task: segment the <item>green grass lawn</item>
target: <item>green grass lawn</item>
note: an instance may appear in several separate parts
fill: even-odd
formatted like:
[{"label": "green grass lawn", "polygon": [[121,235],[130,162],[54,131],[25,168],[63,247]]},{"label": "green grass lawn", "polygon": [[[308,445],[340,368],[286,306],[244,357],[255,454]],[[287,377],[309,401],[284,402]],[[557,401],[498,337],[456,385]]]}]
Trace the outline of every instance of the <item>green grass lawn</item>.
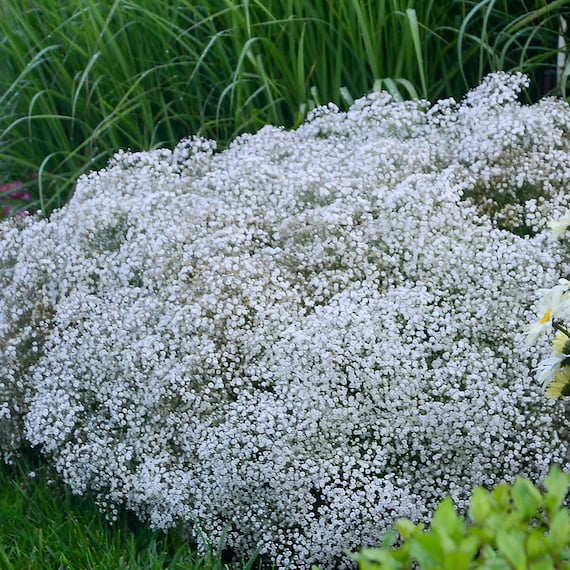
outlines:
[{"label": "green grass lawn", "polygon": [[[50,569],[75,570],[145,569],[214,570],[225,568],[226,553],[210,552],[201,558],[183,541],[182,532],[173,530],[169,533],[155,532],[138,522],[132,514],[125,511],[120,512],[117,521],[111,524],[88,497],[75,496],[57,480],[55,474],[37,455],[27,454],[12,465],[0,465],[0,569],[5,570],[46,570]],[[249,563],[237,564],[238,568],[254,568],[254,560]]]}]

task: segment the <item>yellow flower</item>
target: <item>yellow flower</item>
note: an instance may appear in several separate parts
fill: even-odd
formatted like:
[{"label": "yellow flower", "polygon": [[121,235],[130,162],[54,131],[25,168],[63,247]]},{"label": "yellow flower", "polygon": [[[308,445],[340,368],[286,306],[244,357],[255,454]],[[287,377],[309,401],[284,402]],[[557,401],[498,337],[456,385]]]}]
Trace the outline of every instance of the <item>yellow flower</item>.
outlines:
[{"label": "yellow flower", "polygon": [[563,366],[560,370],[556,375],[554,381],[550,384],[548,386],[545,393],[548,398],[558,398],[562,396],[570,396],[570,366]]}]

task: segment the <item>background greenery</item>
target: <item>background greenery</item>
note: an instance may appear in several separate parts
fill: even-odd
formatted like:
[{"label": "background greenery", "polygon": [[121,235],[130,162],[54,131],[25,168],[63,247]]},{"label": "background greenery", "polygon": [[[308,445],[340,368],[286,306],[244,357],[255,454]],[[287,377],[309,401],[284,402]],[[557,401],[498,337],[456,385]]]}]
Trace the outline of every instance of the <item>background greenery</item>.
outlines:
[{"label": "background greenery", "polygon": [[[397,97],[459,98],[488,72],[500,69],[527,72],[533,80],[529,100],[545,94],[566,94],[567,65],[557,87],[556,70],[560,16],[570,14],[570,0],[458,0],[445,2],[434,0],[211,0],[199,6],[190,0],[98,0],[0,0],[0,193],[0,205],[40,208],[47,214],[67,201],[80,174],[103,165],[118,148],[141,150],[173,145],[182,138],[196,133],[217,140],[221,149],[241,132],[254,132],[268,122],[294,128],[313,106],[331,101],[343,108],[372,89],[387,89]],[[34,455],[21,458],[15,466],[0,465],[0,568],[182,568],[223,568],[221,553],[199,558],[182,541],[181,533],[155,534],[123,513],[112,528],[87,498],[73,498],[65,488],[51,482],[52,474]]]},{"label": "background greenery", "polygon": [[173,145],[182,138],[196,133],[217,140],[221,148],[242,131],[253,132],[269,122],[290,127],[298,125],[313,106],[333,101],[342,108],[374,88],[388,89],[398,96],[434,99],[451,96],[459,98],[491,70],[521,70],[532,75],[533,89],[529,96],[535,98],[554,87],[560,15],[570,10],[570,0],[458,0],[445,2],[432,0],[211,0],[203,4],[187,0],[42,0],[0,1],[0,185],[21,180],[20,192],[28,190],[37,206],[47,213],[66,202],[80,173],[102,166],[119,147],[140,150]]}]

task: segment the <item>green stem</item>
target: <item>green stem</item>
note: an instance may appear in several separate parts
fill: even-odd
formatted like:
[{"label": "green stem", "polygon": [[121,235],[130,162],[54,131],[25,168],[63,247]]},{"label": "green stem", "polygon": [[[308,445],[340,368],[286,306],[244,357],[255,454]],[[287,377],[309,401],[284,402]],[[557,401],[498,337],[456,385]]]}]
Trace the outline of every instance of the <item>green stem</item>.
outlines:
[{"label": "green stem", "polygon": [[556,330],[563,333],[564,334],[570,339],[570,333],[567,328],[566,328],[560,324],[559,323],[553,322],[552,327]]}]

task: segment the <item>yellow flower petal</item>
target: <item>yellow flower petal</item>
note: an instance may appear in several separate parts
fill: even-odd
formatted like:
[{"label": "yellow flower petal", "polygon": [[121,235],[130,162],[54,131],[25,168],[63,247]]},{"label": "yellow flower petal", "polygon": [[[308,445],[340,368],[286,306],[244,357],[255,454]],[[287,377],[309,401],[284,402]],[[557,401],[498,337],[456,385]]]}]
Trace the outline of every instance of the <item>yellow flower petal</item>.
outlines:
[{"label": "yellow flower petal", "polygon": [[560,372],[556,375],[554,381],[546,388],[545,395],[550,398],[558,398],[562,396],[570,396],[570,368],[566,366],[566,367],[561,368]]},{"label": "yellow flower petal", "polygon": [[539,322],[540,325],[547,323],[550,319],[552,312],[552,308],[549,308],[545,313]]}]

